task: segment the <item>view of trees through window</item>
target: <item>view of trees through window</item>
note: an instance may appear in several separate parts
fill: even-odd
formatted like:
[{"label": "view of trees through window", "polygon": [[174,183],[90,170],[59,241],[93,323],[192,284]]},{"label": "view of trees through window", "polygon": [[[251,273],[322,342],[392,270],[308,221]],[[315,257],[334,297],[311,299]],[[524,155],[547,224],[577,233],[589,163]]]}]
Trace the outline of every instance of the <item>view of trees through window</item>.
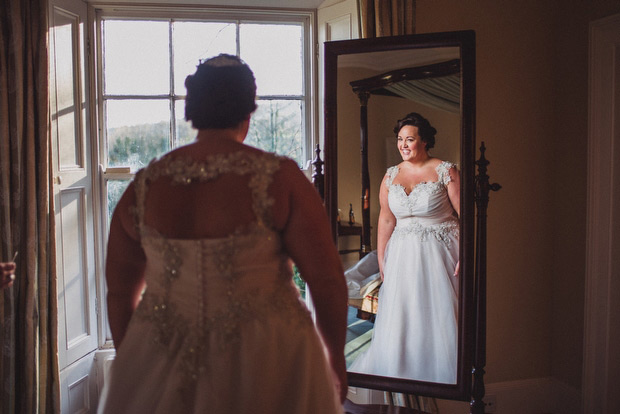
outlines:
[{"label": "view of trees through window", "polygon": [[[184,120],[185,78],[194,71],[201,60],[223,53],[238,55],[253,69],[257,84],[257,109],[252,118],[246,144],[293,158],[301,167],[305,162],[307,96],[304,84],[304,36],[302,23],[263,23],[236,21],[227,22],[217,21],[135,20],[108,18],[101,20],[103,87],[102,95],[105,138],[107,144],[106,163],[108,167],[129,167],[132,173],[173,148],[192,142],[197,132]],[[128,183],[127,176],[117,177],[112,173],[105,175],[109,218]]]}]

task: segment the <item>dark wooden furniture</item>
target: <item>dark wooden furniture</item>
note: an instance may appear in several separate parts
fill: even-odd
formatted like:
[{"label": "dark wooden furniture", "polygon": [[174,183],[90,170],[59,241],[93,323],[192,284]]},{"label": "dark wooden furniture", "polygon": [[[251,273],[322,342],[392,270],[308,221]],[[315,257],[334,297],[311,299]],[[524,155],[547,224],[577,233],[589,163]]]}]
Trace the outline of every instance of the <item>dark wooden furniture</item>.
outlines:
[{"label": "dark wooden furniture", "polygon": [[365,254],[363,239],[363,229],[362,225],[358,224],[354,224],[342,223],[340,220],[337,225],[337,233],[339,238],[346,237],[350,236],[359,238],[359,248],[353,249],[340,249],[338,253],[343,254],[358,253],[360,260]]}]

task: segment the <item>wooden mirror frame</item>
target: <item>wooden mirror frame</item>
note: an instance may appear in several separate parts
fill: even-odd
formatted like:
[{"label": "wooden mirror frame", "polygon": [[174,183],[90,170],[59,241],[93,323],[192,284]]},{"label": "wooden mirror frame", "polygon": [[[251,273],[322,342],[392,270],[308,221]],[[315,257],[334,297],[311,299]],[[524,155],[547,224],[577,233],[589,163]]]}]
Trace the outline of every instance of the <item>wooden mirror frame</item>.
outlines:
[{"label": "wooden mirror frame", "polygon": [[471,31],[449,32],[326,42],[324,60],[324,104],[325,125],[324,146],[324,164],[325,186],[319,190],[323,195],[334,238],[337,242],[338,179],[337,112],[338,57],[344,55],[375,52],[447,47],[458,47],[460,52],[461,96],[461,136],[460,159],[461,183],[460,252],[460,276],[457,380],[456,384],[442,384],[398,378],[383,377],[349,372],[348,379],[350,386],[455,400],[469,401],[472,397],[472,372],[476,347],[477,328],[475,303],[479,300],[474,293],[475,204],[475,33]]}]

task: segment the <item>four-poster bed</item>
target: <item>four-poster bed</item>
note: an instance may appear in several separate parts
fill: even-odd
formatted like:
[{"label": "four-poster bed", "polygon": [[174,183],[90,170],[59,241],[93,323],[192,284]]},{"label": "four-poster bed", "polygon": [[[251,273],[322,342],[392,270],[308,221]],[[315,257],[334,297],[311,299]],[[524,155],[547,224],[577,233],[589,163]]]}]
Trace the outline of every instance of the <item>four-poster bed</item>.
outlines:
[{"label": "four-poster bed", "polygon": [[[368,152],[369,140],[378,138],[369,136],[368,116],[369,100],[374,96],[390,96],[412,101],[422,105],[453,113],[460,112],[460,60],[456,58],[441,62],[393,70],[369,77],[349,82],[352,90],[359,100],[360,111],[361,199],[361,223],[349,225],[339,220],[337,228],[337,235],[340,243],[342,237],[351,236],[359,236],[359,249],[340,249],[341,254],[358,253],[360,260],[373,250],[370,197],[376,196],[371,191],[370,169]],[[358,318],[372,320],[377,308],[380,283],[375,283],[373,289],[362,292],[361,298],[351,297],[349,301],[350,305],[358,309]]]}]

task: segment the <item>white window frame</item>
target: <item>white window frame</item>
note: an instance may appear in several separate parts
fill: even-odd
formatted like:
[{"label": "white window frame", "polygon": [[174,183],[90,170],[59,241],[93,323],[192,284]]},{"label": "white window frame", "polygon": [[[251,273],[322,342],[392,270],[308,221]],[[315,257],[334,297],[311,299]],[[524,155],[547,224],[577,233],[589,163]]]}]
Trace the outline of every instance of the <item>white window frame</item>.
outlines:
[{"label": "white window frame", "polygon": [[[296,23],[301,25],[303,34],[303,60],[304,82],[303,87],[304,115],[302,121],[305,132],[305,145],[302,151],[303,167],[306,171],[306,175],[310,176],[310,163],[314,156],[314,148],[319,141],[318,132],[317,48],[316,31],[316,10],[247,9],[206,6],[126,5],[97,3],[92,5],[92,26],[95,36],[94,46],[96,50],[94,61],[94,73],[92,84],[96,93],[92,94],[96,117],[96,132],[94,136],[98,168],[96,180],[99,188],[99,202],[95,209],[96,221],[101,231],[99,231],[101,246],[107,246],[108,229],[107,210],[107,180],[131,180],[136,172],[107,168],[107,139],[103,119],[103,56],[101,22],[104,18],[157,20],[216,21],[240,23]],[[100,305],[100,348],[109,348],[113,346],[108,324],[105,294],[105,281],[103,273],[99,279]],[[99,255],[105,263],[105,250]],[[100,262],[99,269],[104,269],[104,264]]]}]

